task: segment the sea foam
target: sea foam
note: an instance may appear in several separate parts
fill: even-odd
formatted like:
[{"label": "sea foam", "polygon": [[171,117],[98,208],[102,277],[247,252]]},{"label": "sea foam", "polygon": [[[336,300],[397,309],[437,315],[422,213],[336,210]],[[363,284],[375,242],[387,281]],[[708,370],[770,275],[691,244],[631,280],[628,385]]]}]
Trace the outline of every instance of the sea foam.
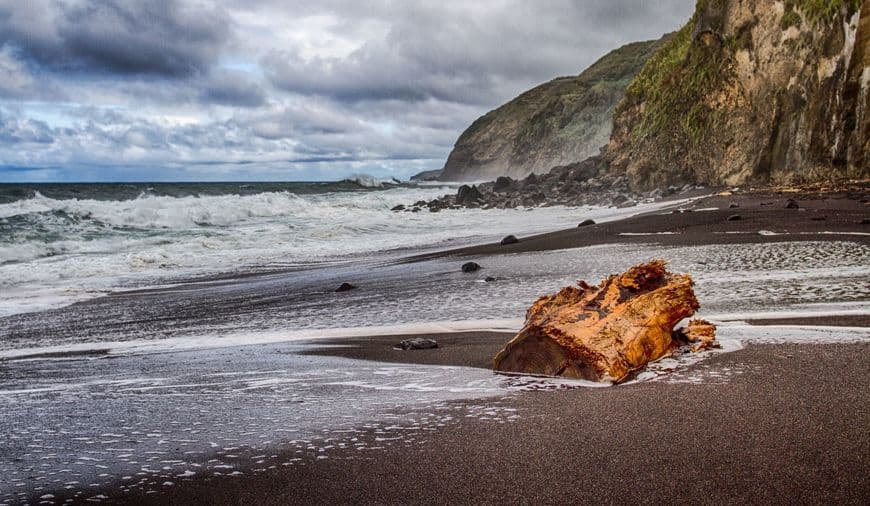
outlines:
[{"label": "sea foam", "polygon": [[249,194],[195,195],[176,197],[143,192],[138,198],[122,200],[56,199],[36,193],[30,198],[0,204],[0,287],[4,292],[0,300],[0,316],[55,307],[110,290],[166,283],[167,278],[240,270],[282,268],[361,257],[389,250],[409,251],[461,245],[476,241],[495,239],[509,233],[531,233],[573,227],[580,218],[592,218],[599,222],[641,212],[648,206],[625,209],[582,209],[561,207],[504,210],[458,210],[438,212],[389,212],[393,206],[428,200],[455,190],[451,187],[445,185],[321,193],[297,194],[286,191]]}]

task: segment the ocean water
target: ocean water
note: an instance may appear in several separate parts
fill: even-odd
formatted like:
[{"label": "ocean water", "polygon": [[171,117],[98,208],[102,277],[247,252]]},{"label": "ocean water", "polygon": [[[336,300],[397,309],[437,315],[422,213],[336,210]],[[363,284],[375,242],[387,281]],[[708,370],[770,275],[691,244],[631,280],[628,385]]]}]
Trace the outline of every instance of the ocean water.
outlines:
[{"label": "ocean water", "polygon": [[554,208],[503,210],[468,210],[444,212],[390,213],[392,206],[426,200],[457,190],[454,185],[384,185],[370,178],[334,183],[29,184],[1,184],[0,194],[0,316],[61,306],[120,289],[170,284],[180,279],[229,271],[240,272],[308,267],[357,259],[453,246],[499,237],[509,233],[549,231],[574,225],[581,217],[599,218],[632,212],[596,209]]}]

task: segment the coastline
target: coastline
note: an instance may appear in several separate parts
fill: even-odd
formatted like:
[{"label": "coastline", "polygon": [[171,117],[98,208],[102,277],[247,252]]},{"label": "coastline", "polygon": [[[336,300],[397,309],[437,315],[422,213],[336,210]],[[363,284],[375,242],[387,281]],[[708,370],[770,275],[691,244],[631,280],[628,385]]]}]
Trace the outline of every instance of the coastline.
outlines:
[{"label": "coastline", "polygon": [[[561,503],[565,501],[654,503],[659,501],[700,503],[793,502],[860,504],[870,495],[870,441],[865,437],[870,425],[867,382],[869,343],[825,345],[752,345],[742,350],[712,357],[691,369],[661,381],[604,388],[576,388],[521,392],[488,403],[500,408],[487,417],[456,417],[436,429],[396,435],[377,430],[362,431],[356,437],[381,447],[364,453],[353,447],[331,449],[326,455],[310,451],[292,465],[256,471],[242,466],[233,477],[204,475],[182,479],[149,495],[136,490],[118,495],[117,489],[91,490],[92,495],[111,494],[113,502],[133,504],[249,504],[410,503],[421,504],[466,503]],[[483,350],[473,343],[461,350],[474,362],[484,359]],[[406,360],[427,362],[423,354],[410,352]],[[275,462],[299,456],[290,451]],[[471,402],[456,401],[459,408]]]},{"label": "coastline", "polygon": [[[870,443],[864,434],[870,432],[869,341],[803,344],[747,344],[743,350],[716,354],[651,381],[606,388],[572,388],[555,382],[538,388],[520,388],[492,397],[474,397],[436,405],[455,414],[430,424],[387,431],[390,424],[359,423],[353,428],[357,442],[314,452],[302,447],[285,448],[280,439],[231,463],[233,473],[200,472],[153,479],[148,487],[132,489],[120,481],[94,486],[82,483],[32,492],[29,502],[94,499],[103,502],[156,504],[323,503],[564,502],[566,497],[594,502],[630,501],[739,502],[864,502],[870,495]],[[513,265],[493,266],[494,259],[529,253],[523,262],[538,262],[546,252],[604,244],[644,244],[683,247],[817,241],[824,246],[840,240],[864,248],[870,243],[870,230],[862,222],[868,214],[865,196],[749,194],[705,196],[684,206],[692,212],[657,211],[617,221],[529,237],[514,245],[487,244],[387,262],[385,271],[372,270],[360,288],[342,296],[332,293],[339,280],[355,270],[297,279],[286,273],[228,275],[215,284],[203,283],[109,295],[43,314],[15,316],[4,321],[21,326],[7,337],[84,332],[124,335],[125,327],[140,333],[163,333],[167,339],[187,321],[234,322],[261,310],[280,317],[299,305],[334,307],[335,301],[367,301],[377,308],[406,306],[414,290],[433,290],[453,279],[472,297],[475,290],[514,285],[483,282],[482,276]],[[405,352],[392,349],[402,335],[322,338],[297,346],[302,341],[241,343],[210,351],[191,348],[124,357],[101,353],[31,356],[35,375],[41,360],[69,360],[84,370],[92,364],[129,364],[146,371],[166,361],[178,372],[210,356],[219,371],[225,359],[240,371],[286,367],[283,357],[338,359],[376,369],[383,363],[411,369],[429,367],[471,368],[479,376],[512,333],[459,331],[448,334],[412,334],[439,340],[440,349]],[[772,318],[775,306],[762,318],[743,318],[750,326],[788,334],[788,326],[870,327],[870,317],[853,308]],[[488,257],[481,279],[456,272],[458,257]],[[410,413],[412,418],[432,407],[385,408],[384,413]],[[105,321],[106,310],[138,317],[126,322]],[[187,409],[186,401],[165,397],[165,410]],[[410,273],[417,277],[408,291],[397,290]],[[271,399],[255,408],[263,416],[272,411]],[[796,198],[799,209],[784,208],[788,198]],[[256,463],[258,453],[269,456],[268,465]],[[742,220],[727,221],[731,214],[741,214]],[[758,234],[765,229],[782,235]]]},{"label": "coastline", "polygon": [[0,316],[0,506],[135,505],[683,505],[870,505],[870,0],[543,2],[245,2],[222,0],[6,0],[0,9]]},{"label": "coastline", "polygon": [[[868,190],[864,184],[860,190],[849,192],[841,191],[796,193],[765,190],[733,193],[727,190],[709,195],[698,195],[690,202],[684,205],[677,203],[660,211],[654,211],[615,221],[523,237],[515,244],[503,245],[496,243],[478,245],[410,257],[405,261],[422,261],[434,258],[545,251],[617,243],[626,244],[651,243],[667,246],[727,244],[751,244],[787,241],[850,241],[866,244],[870,243],[870,209],[867,204]],[[790,200],[796,201],[798,208],[786,208]],[[578,224],[585,218],[578,215]]]}]

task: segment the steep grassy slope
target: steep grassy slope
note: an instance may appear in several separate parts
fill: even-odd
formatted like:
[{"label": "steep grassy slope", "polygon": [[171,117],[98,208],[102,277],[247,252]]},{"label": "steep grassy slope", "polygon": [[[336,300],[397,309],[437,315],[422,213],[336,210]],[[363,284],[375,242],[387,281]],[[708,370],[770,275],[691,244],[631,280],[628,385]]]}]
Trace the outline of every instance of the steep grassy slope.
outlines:
[{"label": "steep grassy slope", "polygon": [[608,143],[612,127],[612,117],[615,106],[622,97],[625,89],[650,56],[661,46],[661,40],[629,44],[606,55],[578,76],[557,78],[524,93],[513,100],[479,118],[460,136],[446,163],[440,180],[469,180],[492,179],[502,175],[520,178],[532,173],[547,172],[551,167],[576,162],[598,153],[600,148]]}]

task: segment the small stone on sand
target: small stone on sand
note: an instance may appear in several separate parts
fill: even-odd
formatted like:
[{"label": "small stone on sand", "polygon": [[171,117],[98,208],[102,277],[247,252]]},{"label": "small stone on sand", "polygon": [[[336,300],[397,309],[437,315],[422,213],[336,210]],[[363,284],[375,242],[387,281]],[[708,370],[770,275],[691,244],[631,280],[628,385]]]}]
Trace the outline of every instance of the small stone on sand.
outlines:
[{"label": "small stone on sand", "polygon": [[477,271],[482,267],[480,265],[474,262],[468,262],[464,264],[463,264],[461,268],[462,272],[465,273],[469,273]]}]

